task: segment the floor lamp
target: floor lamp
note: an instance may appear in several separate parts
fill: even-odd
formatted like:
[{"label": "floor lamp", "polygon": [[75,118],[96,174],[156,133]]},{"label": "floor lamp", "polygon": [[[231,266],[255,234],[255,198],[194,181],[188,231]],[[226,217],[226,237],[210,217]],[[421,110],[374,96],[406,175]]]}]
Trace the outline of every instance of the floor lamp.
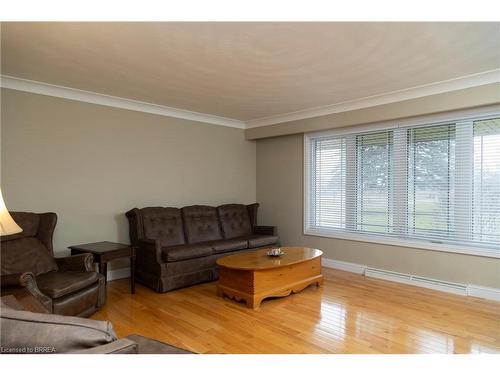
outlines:
[{"label": "floor lamp", "polygon": [[4,236],[18,233],[22,232],[22,228],[18,226],[9,213],[5,205],[1,190],[0,188],[0,236]]}]

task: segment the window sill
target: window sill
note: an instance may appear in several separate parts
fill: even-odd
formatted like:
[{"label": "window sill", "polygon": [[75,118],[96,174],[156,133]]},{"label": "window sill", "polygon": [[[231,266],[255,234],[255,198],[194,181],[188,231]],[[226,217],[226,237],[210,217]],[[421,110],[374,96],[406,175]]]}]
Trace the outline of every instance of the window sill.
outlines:
[{"label": "window sill", "polygon": [[341,239],[372,243],[406,247],[436,251],[471,255],[500,259],[500,249],[472,249],[469,247],[443,243],[434,243],[412,239],[390,238],[384,238],[367,234],[351,233],[308,228],[304,230],[304,235]]}]

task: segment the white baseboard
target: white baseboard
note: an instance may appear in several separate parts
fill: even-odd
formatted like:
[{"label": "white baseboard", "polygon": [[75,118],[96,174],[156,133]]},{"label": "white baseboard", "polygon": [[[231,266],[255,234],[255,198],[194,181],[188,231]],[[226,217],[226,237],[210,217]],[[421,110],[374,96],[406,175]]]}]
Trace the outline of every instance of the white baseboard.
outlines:
[{"label": "white baseboard", "polygon": [[337,269],[354,273],[359,274],[364,274],[366,267],[367,266],[363,265],[341,261],[326,258],[322,258],[322,265],[327,268],[330,268]]},{"label": "white baseboard", "polygon": [[465,284],[445,282],[445,281],[411,275],[410,274],[398,273],[389,271],[370,268],[365,269],[365,276],[375,278],[421,287],[465,296],[467,296],[467,285]]},{"label": "white baseboard", "polygon": [[128,267],[126,268],[122,268],[110,270],[107,271],[107,281],[117,280],[118,279],[129,278],[130,276],[130,268]]},{"label": "white baseboard", "polygon": [[416,275],[413,275],[380,269],[371,268],[365,265],[335,260],[334,259],[322,258],[322,265],[327,268],[337,269],[363,275],[367,277],[371,277],[431,289],[467,296],[482,298],[496,301],[500,301],[500,289],[470,284],[464,284],[433,279]]},{"label": "white baseboard", "polygon": [[487,287],[469,284],[467,289],[468,293],[469,297],[470,296],[487,299],[491,300],[500,301],[500,289],[498,289]]}]

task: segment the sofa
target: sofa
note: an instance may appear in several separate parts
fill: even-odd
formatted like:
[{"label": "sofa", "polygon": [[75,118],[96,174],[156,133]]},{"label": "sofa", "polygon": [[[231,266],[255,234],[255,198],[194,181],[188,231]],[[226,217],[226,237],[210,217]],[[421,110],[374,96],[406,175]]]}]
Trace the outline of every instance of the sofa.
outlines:
[{"label": "sofa", "polygon": [[0,338],[0,353],[5,354],[60,354],[64,353],[83,354],[189,354],[191,352],[139,335],[130,335],[122,339],[118,339],[110,322],[51,314],[34,313],[22,310],[22,306],[14,303],[6,304],[2,300],[0,307],[0,323],[2,328]]},{"label": "sofa", "polygon": [[136,247],[136,281],[159,292],[164,292],[200,283],[216,280],[218,276],[216,261],[220,257],[267,247],[279,246],[279,240],[274,226],[257,226],[258,203],[248,205],[238,204],[226,204],[216,207],[201,205],[194,205],[180,208],[168,207],[156,207],[134,208],[126,213],[129,223],[130,242]]},{"label": "sofa", "polygon": [[0,277],[2,294],[7,293],[10,289],[25,288],[43,305],[48,312],[56,314],[88,317],[104,306],[106,295],[105,281],[103,276],[94,271],[92,254],[84,254],[58,258],[54,258],[52,240],[57,221],[57,214],[51,213],[11,212],[13,219],[24,231],[13,235],[1,236],[1,273]]}]

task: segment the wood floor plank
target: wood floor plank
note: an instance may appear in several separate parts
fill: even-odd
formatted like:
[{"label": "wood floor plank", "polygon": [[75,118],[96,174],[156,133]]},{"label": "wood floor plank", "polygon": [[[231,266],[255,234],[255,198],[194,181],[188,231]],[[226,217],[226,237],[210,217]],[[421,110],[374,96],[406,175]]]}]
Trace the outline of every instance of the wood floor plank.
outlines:
[{"label": "wood floor plank", "polygon": [[119,338],[136,332],[198,353],[500,353],[500,303],[476,298],[460,296],[382,280],[367,278],[361,275],[324,268],[325,281],[322,287],[310,287],[299,293],[287,297],[265,300],[258,310],[249,309],[243,304],[216,296],[216,283],[209,283],[160,294],[138,284],[135,296],[129,293],[129,284],[127,279],[108,282],[108,298],[105,307],[91,318],[111,321]]}]

